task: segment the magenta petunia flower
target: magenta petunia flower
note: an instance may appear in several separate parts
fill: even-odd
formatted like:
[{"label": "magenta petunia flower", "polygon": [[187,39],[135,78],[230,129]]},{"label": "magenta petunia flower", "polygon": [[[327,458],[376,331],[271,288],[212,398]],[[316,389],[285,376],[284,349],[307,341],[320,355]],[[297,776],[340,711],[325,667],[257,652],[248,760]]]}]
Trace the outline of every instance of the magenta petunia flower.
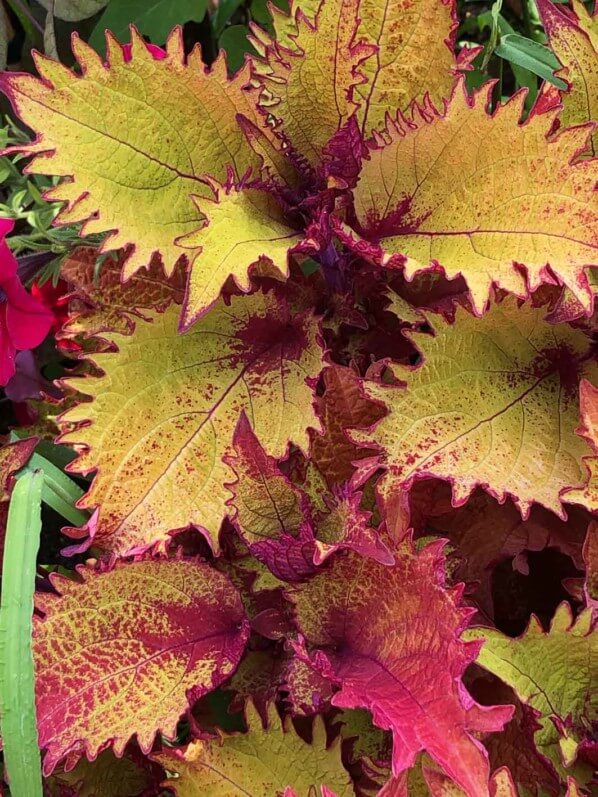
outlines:
[{"label": "magenta petunia flower", "polygon": [[41,343],[49,332],[53,318],[52,313],[37,300],[28,293],[22,284],[17,272],[17,261],[5,241],[5,236],[13,230],[14,222],[9,219],[0,219],[0,385],[5,385],[15,373],[15,360],[17,351],[33,349]]}]

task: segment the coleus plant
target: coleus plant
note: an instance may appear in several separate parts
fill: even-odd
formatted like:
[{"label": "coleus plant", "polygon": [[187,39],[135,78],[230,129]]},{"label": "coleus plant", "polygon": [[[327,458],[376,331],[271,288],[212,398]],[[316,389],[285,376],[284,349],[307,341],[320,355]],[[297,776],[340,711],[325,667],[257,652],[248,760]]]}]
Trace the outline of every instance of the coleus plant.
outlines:
[{"label": "coleus plant", "polygon": [[[113,794],[240,795],[467,795],[584,794],[596,762],[596,558],[598,366],[591,332],[598,242],[595,145],[596,21],[577,0],[570,10],[543,0],[537,3],[569,89],[546,88],[523,122],[523,95],[497,103],[492,82],[469,94],[464,83],[473,53],[454,54],[456,15],[452,0],[310,0],[293,4],[289,15],[272,7],[276,37],[253,30],[254,57],[230,80],[223,55],[207,70],[197,49],[186,54],[180,29],[173,30],[163,50],[148,46],[135,30],[126,50],[108,32],[106,62],[75,35],[76,70],[36,55],[39,77],[6,72],[0,83],[19,117],[38,137],[18,150],[34,157],[27,169],[62,178],[47,198],[64,203],[57,224],[82,223],[82,235],[107,232],[101,250],[119,252],[96,269],[97,251],[81,248],[64,265],[61,276],[71,287],[71,314],[57,338],[80,359],[79,374],[66,379],[60,441],[79,454],[68,470],[93,480],[78,506],[90,514],[84,526],[64,529],[73,542],[66,552],[92,556],[69,577],[52,577],[38,594],[34,640],[38,729],[48,787],[58,794],[91,793],[106,770],[122,774]],[[554,554],[569,563],[554,600],[522,602],[510,589],[509,572],[524,575]]]}]

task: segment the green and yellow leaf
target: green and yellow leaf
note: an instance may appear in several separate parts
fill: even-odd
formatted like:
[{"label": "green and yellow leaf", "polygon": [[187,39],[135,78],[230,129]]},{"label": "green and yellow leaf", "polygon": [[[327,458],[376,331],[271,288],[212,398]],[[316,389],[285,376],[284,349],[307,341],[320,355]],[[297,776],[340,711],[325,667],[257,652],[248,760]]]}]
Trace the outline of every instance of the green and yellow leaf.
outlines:
[{"label": "green and yellow leaf", "polygon": [[121,47],[110,37],[107,64],[76,36],[73,41],[74,52],[82,71],[82,76],[58,63],[38,55],[36,61],[41,80],[29,74],[4,73],[0,85],[23,122],[41,133],[34,142],[19,148],[28,154],[38,154],[28,168],[33,172],[73,178],[62,182],[47,196],[67,203],[58,220],[64,223],[84,221],[83,233],[110,232],[103,249],[116,249],[131,245],[132,251],[124,266],[125,277],[129,277],[158,253],[169,275],[183,252],[175,243],[175,239],[198,228],[202,221],[189,195],[213,196],[205,175],[224,181],[230,166],[239,180],[250,168],[257,175],[262,159],[252,150],[236,120],[239,113],[261,126],[248,86],[248,68],[242,69],[232,81],[227,79],[225,59],[219,58],[208,73],[204,67],[198,48],[185,58],[181,32],[176,29],[168,39],[166,60],[154,60],[140,36],[133,30],[133,59],[125,64]]},{"label": "green and yellow leaf", "polygon": [[272,266],[282,279],[288,275],[288,255],[290,250],[301,241],[301,235],[289,227],[284,219],[282,211],[271,193],[249,188],[244,190],[224,192],[214,200],[194,198],[200,215],[205,216],[206,222],[204,227],[178,240],[179,245],[192,250],[188,282],[181,322],[182,329],[187,329],[215,303],[226,280],[232,276],[236,284],[241,290],[248,292],[251,285],[249,275],[250,267],[264,261]]},{"label": "green and yellow leaf", "polygon": [[266,48],[267,68],[258,70],[263,89],[260,102],[276,120],[280,136],[313,167],[319,164],[326,144],[357,110],[358,104],[353,98],[355,87],[364,81],[359,71],[360,64],[375,52],[373,46],[356,41],[357,17],[357,4],[352,0],[323,0],[312,25],[301,13],[296,19],[297,34],[290,34],[295,46],[289,49],[272,44]]},{"label": "green and yellow leaf", "polygon": [[580,383],[580,410],[582,425],[578,432],[588,443],[594,455],[583,458],[586,471],[585,483],[582,487],[567,491],[564,497],[566,501],[582,505],[594,512],[598,512],[598,389],[590,382],[585,380]]},{"label": "green and yellow leaf", "polygon": [[367,83],[358,86],[356,92],[362,104],[359,113],[365,135],[385,124],[387,113],[406,112],[414,101],[422,102],[427,95],[439,107],[450,96],[455,79],[456,60],[453,47],[457,22],[454,0],[362,0],[359,7],[360,23],[357,36],[377,45],[377,53],[365,61],[361,70],[367,78]]},{"label": "green and yellow leaf", "polygon": [[[415,478],[434,476],[451,481],[455,504],[463,504],[475,486],[480,485],[500,501],[510,495],[526,517],[534,501],[540,503],[562,517],[561,492],[584,481],[583,456],[588,453],[588,445],[574,432],[578,424],[578,386],[581,378],[597,373],[598,366],[592,359],[590,338],[566,324],[552,325],[542,319],[546,311],[511,299],[495,305],[480,319],[459,308],[453,325],[440,318],[428,318],[436,334],[409,333],[423,355],[423,364],[414,369],[394,369],[404,387],[365,382],[366,396],[384,402],[389,412],[370,432],[353,432],[351,437],[370,446],[378,445],[386,472],[378,483],[381,494],[386,499],[396,490],[409,487]],[[373,466],[364,460],[359,466],[367,472]]]},{"label": "green and yellow leaf", "polygon": [[308,427],[317,426],[310,380],[317,377],[323,365],[317,322],[311,314],[292,315],[285,301],[272,292],[233,297],[229,307],[222,300],[185,335],[177,334],[178,308],[172,305],[164,314],[153,313],[150,320],[138,320],[133,335],[102,334],[118,350],[93,355],[93,360],[102,370],[104,375],[69,379],[68,385],[93,398],[68,411],[61,419],[67,429],[75,422],[78,427],[67,431],[61,439],[83,452],[70,469],[83,473],[98,470],[91,487],[80,503],[81,508],[97,508],[89,528],[95,544],[120,555],[169,539],[169,532],[193,525],[203,530],[214,550],[218,550],[218,534],[230,495],[224,484],[235,479],[232,470],[221,460],[230,445],[240,413],[245,410],[255,432],[273,456],[282,457],[290,440],[306,449]]},{"label": "green and yellow leaf", "polygon": [[[598,17],[590,15],[580,0],[571,0],[575,15],[566,12],[550,0],[538,0],[538,6],[551,48],[565,69],[563,76],[569,84],[569,90],[562,95],[563,109],[559,116],[561,126],[566,127],[592,122],[598,123]],[[590,140],[590,152],[593,157],[598,153],[598,132],[595,131]]]},{"label": "green and yellow leaf", "polygon": [[545,632],[537,618],[533,615],[524,634],[514,640],[493,629],[473,629],[465,633],[466,640],[479,639],[484,641],[476,662],[509,685],[521,700],[538,711],[540,728],[534,737],[540,751],[558,765],[564,751],[570,756],[569,762],[574,759],[579,735],[585,724],[588,728],[598,709],[598,689],[596,663],[598,655],[598,638],[592,628],[592,612],[587,608],[575,621],[568,603],[562,603],[556,611],[549,632]]},{"label": "green and yellow leaf", "polygon": [[40,748],[45,748],[44,771],[47,775],[64,756],[73,752],[93,757],[110,742],[116,754],[120,755],[134,733],[143,751],[148,752],[158,730],[173,739],[178,721],[191,701],[214,688],[233,673],[243,652],[249,632],[240,597],[227,577],[205,564],[192,561],[145,561],[116,565],[106,572],[83,571],[83,584],[63,578],[54,582],[61,595],[38,595],[37,606],[46,616],[34,626],[33,649],[36,673],[36,701]]},{"label": "green and yellow leaf", "polygon": [[588,314],[594,298],[588,279],[588,267],[598,261],[598,213],[594,191],[598,173],[598,161],[575,162],[576,156],[586,147],[588,128],[573,128],[552,139],[547,138],[557,111],[531,115],[524,124],[519,124],[522,100],[515,98],[491,115],[487,111],[488,89],[483,89],[471,100],[459,86],[444,115],[427,104],[411,123],[400,116],[396,123],[389,123],[387,143],[379,137],[371,146],[354,193],[357,218],[364,237],[379,241],[378,263],[403,266],[408,280],[421,270],[441,268],[449,278],[462,274],[478,313],[486,307],[493,283],[522,297],[549,278],[547,267],[575,294]]},{"label": "green and yellow leaf", "polygon": [[270,707],[268,727],[264,728],[259,715],[250,702],[246,708],[248,733],[223,736],[219,741],[209,742],[195,741],[182,751],[169,750],[153,757],[168,771],[179,776],[163,784],[174,790],[176,797],[245,797],[250,794],[254,797],[272,797],[290,787],[298,797],[309,797],[320,792],[320,787],[325,784],[337,797],[353,797],[354,792],[350,776],[343,766],[341,758],[340,736],[327,747],[325,724],[319,715],[314,721],[312,743],[308,744],[295,731],[289,720],[282,723],[274,707]]}]

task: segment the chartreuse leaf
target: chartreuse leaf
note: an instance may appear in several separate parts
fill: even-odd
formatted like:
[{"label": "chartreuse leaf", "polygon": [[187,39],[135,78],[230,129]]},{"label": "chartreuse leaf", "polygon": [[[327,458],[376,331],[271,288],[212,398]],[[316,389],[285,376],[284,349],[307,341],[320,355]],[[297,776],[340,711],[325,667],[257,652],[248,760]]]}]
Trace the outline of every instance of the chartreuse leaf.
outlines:
[{"label": "chartreuse leaf", "polygon": [[[283,456],[290,440],[306,449],[308,427],[317,425],[309,380],[317,377],[323,365],[317,322],[311,314],[292,314],[285,301],[272,292],[233,297],[228,306],[222,300],[184,336],[177,333],[178,307],[172,306],[164,314],[148,313],[152,320],[138,320],[132,336],[103,333],[102,337],[115,344],[118,350],[94,355],[92,360],[104,371],[102,376],[70,379],[68,384],[93,398],[93,403],[83,402],[60,417],[66,431],[62,439],[86,451],[69,469],[79,472],[99,470],[88,493],[79,503],[79,508],[99,508],[88,525],[95,543],[118,554],[141,549],[168,538],[170,531],[194,525],[204,530],[213,548],[218,550],[218,533],[230,495],[224,484],[233,480],[233,473],[221,459],[231,442],[240,413],[245,410],[254,429],[272,456]],[[68,430],[74,422],[81,427]]]},{"label": "chartreuse leaf", "polygon": [[98,21],[89,41],[92,47],[103,53],[104,47],[104,32],[107,28],[122,42],[129,36],[129,25],[133,22],[141,33],[149,37],[151,41],[159,44],[163,44],[171,30],[177,25],[181,25],[190,20],[200,22],[206,14],[207,0],[153,0],[111,0]]},{"label": "chartreuse leaf", "polygon": [[273,44],[267,47],[265,53],[269,68],[260,70],[260,79],[264,88],[260,102],[274,118],[279,129],[279,135],[313,166],[320,162],[324,147],[358,107],[353,98],[355,86],[363,81],[357,70],[364,59],[372,55],[375,47],[356,41],[357,5],[353,0],[323,0],[314,21],[315,29],[301,14],[297,18],[297,32],[293,36],[294,45],[292,50],[282,50]]},{"label": "chartreuse leaf", "polygon": [[598,512],[598,389],[587,380],[583,380],[580,385],[580,410],[582,425],[577,431],[586,440],[592,449],[593,456],[584,457],[584,464],[586,468],[586,475],[585,484],[580,488],[568,490],[564,496],[565,500],[574,503],[581,504],[593,512]]},{"label": "chartreuse leaf", "polygon": [[273,705],[268,710],[268,725],[264,729],[260,716],[250,701],[246,709],[248,733],[222,736],[219,741],[208,742],[194,741],[183,751],[167,750],[153,757],[168,771],[179,776],[163,784],[174,791],[176,797],[244,797],[250,794],[254,797],[271,797],[276,794],[282,794],[288,786],[300,797],[309,797],[319,793],[323,784],[339,797],[353,797],[354,792],[350,774],[344,769],[341,758],[340,736],[327,748],[325,724],[320,716],[316,717],[313,726],[313,737],[310,745],[297,735],[289,719],[282,723]]},{"label": "chartreuse leaf", "polygon": [[360,70],[367,78],[367,82],[357,87],[356,91],[362,104],[359,112],[366,135],[384,124],[386,115],[408,110],[413,101],[421,102],[426,94],[440,107],[443,100],[450,96],[455,77],[453,71],[456,67],[454,44],[457,20],[454,0],[362,0],[359,6],[360,23],[357,38],[363,37],[369,42],[375,43],[378,49],[375,55],[364,62]]},{"label": "chartreuse leaf", "polygon": [[285,223],[282,212],[271,193],[249,188],[244,190],[223,192],[214,200],[195,199],[200,214],[206,217],[205,226],[177,241],[182,246],[196,252],[191,257],[190,269],[181,322],[182,329],[187,329],[215,303],[226,280],[232,276],[239,288],[245,292],[249,291],[251,284],[249,276],[250,267],[261,262],[266,262],[273,266],[281,279],[288,275],[288,253],[302,238]]},{"label": "chartreuse leaf", "polygon": [[92,763],[83,757],[75,767],[67,772],[55,772],[50,782],[55,783],[60,787],[66,787],[79,797],[141,797],[152,785],[151,773],[138,762],[125,754],[122,758],[117,758],[111,749],[103,751]]},{"label": "chartreuse leaf", "polygon": [[534,501],[542,504],[562,517],[561,491],[584,482],[582,459],[589,449],[575,432],[578,421],[578,386],[581,378],[598,372],[598,365],[590,358],[590,338],[566,324],[553,325],[543,320],[546,310],[508,300],[493,306],[480,320],[463,309],[457,310],[454,324],[430,318],[436,334],[410,333],[423,355],[423,364],[415,369],[396,369],[397,376],[405,383],[405,388],[366,382],[366,394],[385,403],[389,411],[372,432],[353,432],[351,436],[367,444],[380,446],[385,472],[378,485],[383,497],[425,475],[450,480],[456,505],[463,504],[475,486],[480,485],[501,501],[510,495],[526,517]]},{"label": "chartreuse leaf", "polygon": [[418,554],[407,538],[394,551],[395,565],[381,565],[352,552],[331,559],[328,569],[287,591],[295,606],[298,626],[310,646],[299,653],[306,656],[315,648],[311,658],[313,666],[341,689],[332,698],[333,705],[343,708],[368,708],[377,727],[393,732],[392,770],[396,777],[410,768],[421,750],[425,750],[465,791],[468,797],[487,797],[489,772],[486,755],[473,736],[474,732],[499,730],[512,714],[511,707],[480,707],[467,693],[461,679],[466,667],[475,659],[477,648],[459,639],[470,612],[459,604],[461,590],[446,590],[443,579],[444,560],[441,554],[442,542],[428,545]]},{"label": "chartreuse leaf", "polygon": [[[571,0],[575,14],[565,13],[549,0],[537,0],[543,23],[552,49],[565,69],[561,73],[569,85],[569,90],[562,97],[563,108],[559,117],[562,126],[567,127],[592,121],[598,123],[598,17],[590,15],[580,0]],[[591,154],[595,156],[598,152],[598,132],[594,131],[591,140]]]},{"label": "chartreuse leaf", "polygon": [[4,761],[12,793],[16,797],[42,797],[41,767],[35,715],[34,669],[31,648],[33,597],[35,586],[36,561],[41,531],[41,499],[43,473],[28,473],[19,479],[13,490],[9,509],[2,572],[2,594],[0,614],[0,724],[2,733]]},{"label": "chartreuse leaf", "polygon": [[538,711],[540,728],[534,736],[540,751],[558,765],[561,756],[567,765],[574,759],[579,735],[595,719],[598,708],[598,689],[596,665],[598,646],[596,634],[592,630],[592,610],[587,608],[575,621],[568,603],[562,603],[557,609],[549,631],[544,632],[538,619],[533,615],[524,634],[515,640],[494,629],[470,629],[464,635],[464,639],[485,641],[478,655],[477,663],[497,676],[511,687],[520,699]]},{"label": "chartreuse leaf", "polygon": [[201,218],[190,199],[190,194],[212,197],[212,191],[204,180],[206,173],[225,181],[230,166],[238,179],[250,169],[258,170],[262,159],[252,151],[235,119],[241,113],[260,128],[261,122],[248,91],[248,70],[242,70],[232,82],[227,79],[225,62],[221,57],[207,73],[198,50],[185,57],[180,31],[174,31],[167,43],[168,56],[156,62],[137,33],[133,33],[133,61],[125,63],[121,47],[111,38],[106,66],[95,52],[76,37],[73,41],[74,52],[83,71],[82,76],[53,61],[37,55],[41,79],[26,74],[4,73],[0,86],[10,98],[23,123],[42,132],[36,141],[19,147],[28,154],[39,154],[30,165],[31,171],[74,178],[60,183],[51,193],[51,198],[68,202],[59,217],[63,223],[87,220],[83,234],[111,231],[103,246],[115,249],[132,244],[132,254],[123,267],[126,278],[150,263],[153,254],[159,254],[169,275],[183,252],[175,243],[175,239],[200,227]]},{"label": "chartreuse leaf", "polygon": [[178,720],[191,701],[210,691],[234,672],[245,646],[249,629],[238,593],[227,577],[206,564],[185,560],[157,561],[149,560],[117,565],[106,572],[83,571],[84,584],[61,578],[53,582],[61,595],[38,595],[37,604],[46,617],[34,627],[34,654],[36,670],[36,698],[40,746],[47,749],[44,761],[44,774],[49,774],[60,759],[70,752],[84,753],[91,758],[110,741],[119,756],[134,733],[142,749],[147,753],[158,730],[174,739]]},{"label": "chartreuse leaf", "polygon": [[593,304],[586,268],[598,258],[596,239],[598,219],[594,190],[598,172],[598,162],[573,163],[578,153],[586,147],[588,129],[575,128],[547,140],[556,112],[533,114],[521,125],[522,99],[514,99],[491,115],[486,112],[489,90],[483,89],[470,99],[458,88],[444,116],[427,106],[413,123],[400,119],[389,127],[387,145],[380,139],[372,144],[355,192],[355,207],[362,232],[380,239],[379,263],[403,265],[408,279],[421,270],[440,266],[450,278],[462,273],[478,312],[486,306],[492,283],[521,296],[544,280],[547,266],[575,293],[587,312]]}]

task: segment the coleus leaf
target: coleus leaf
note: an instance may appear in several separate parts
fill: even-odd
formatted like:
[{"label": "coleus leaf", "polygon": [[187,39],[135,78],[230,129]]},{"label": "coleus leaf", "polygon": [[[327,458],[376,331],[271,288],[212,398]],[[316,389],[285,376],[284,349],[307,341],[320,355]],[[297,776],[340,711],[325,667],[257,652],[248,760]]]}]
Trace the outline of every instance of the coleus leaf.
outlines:
[{"label": "coleus leaf", "polygon": [[[142,797],[148,793],[153,793],[161,778],[157,774],[161,768],[146,759],[125,754],[122,758],[117,758],[112,750],[108,749],[99,754],[97,758],[91,762],[84,758],[80,760],[74,768],[67,771],[55,772],[49,781],[51,797],[102,797]],[[54,784],[59,789],[54,792]]]},{"label": "coleus leaf", "polygon": [[[491,89],[483,89],[470,99],[461,84],[444,113],[437,112],[430,103],[416,110],[412,120],[399,115],[396,122],[389,122],[386,138],[378,136],[369,148],[354,195],[359,230],[371,243],[358,240],[352,246],[381,264],[403,266],[408,279],[423,269],[441,268],[450,279],[462,273],[478,313],[486,307],[492,283],[521,296],[549,279],[547,266],[560,281],[569,287],[589,314],[593,302],[586,269],[596,262],[598,213],[594,202],[597,162],[573,162],[585,147],[589,129],[573,128],[552,139],[547,138],[557,111],[531,114],[525,124],[518,123],[522,110],[522,98],[514,98],[491,115],[486,111]],[[344,240],[351,245],[352,234],[345,229]]]},{"label": "coleus leaf", "polygon": [[323,0],[312,25],[300,10],[296,10],[296,33],[291,34],[293,48],[289,49],[273,42],[264,50],[268,68],[258,68],[256,76],[263,86],[259,102],[276,121],[279,136],[313,167],[320,164],[324,149],[329,141],[357,110],[358,106],[353,98],[355,87],[364,80],[359,71],[360,64],[375,52],[375,46],[356,40],[358,4],[353,0]]},{"label": "coleus leaf", "polygon": [[[430,797],[465,797],[463,790],[458,787],[453,781],[441,772],[423,767],[423,772],[429,791]],[[519,793],[508,768],[504,767],[495,772],[492,777],[489,786],[490,797],[519,797]]]},{"label": "coleus leaf", "polygon": [[253,555],[268,566],[271,571],[279,578],[290,581],[298,580],[315,571],[314,560],[315,544],[306,497],[279,469],[275,458],[268,455],[252,430],[247,417],[243,414],[238,422],[233,439],[234,455],[225,456],[225,461],[238,478],[228,486],[234,496],[230,503],[237,509],[232,520]]},{"label": "coleus leaf", "polygon": [[[562,95],[563,108],[559,115],[559,121],[564,128],[598,120],[598,22],[596,16],[591,16],[580,0],[572,0],[574,13],[568,13],[550,0],[538,0],[538,8],[551,48],[565,69],[563,75],[569,84],[569,90]],[[598,133],[594,132],[590,140],[590,152],[594,157],[598,152]]]},{"label": "coleus leaf", "polygon": [[[140,35],[133,30],[133,58],[126,64],[121,46],[110,36],[106,63],[75,35],[72,47],[83,74],[79,75],[60,64],[37,54],[36,63],[41,79],[26,74],[4,73],[0,80],[0,88],[6,93],[23,122],[41,133],[33,143],[18,146],[21,151],[37,155],[28,167],[31,172],[73,177],[52,189],[47,196],[67,202],[58,219],[64,223],[84,221],[84,234],[111,231],[102,250],[131,247],[123,272],[128,278],[158,253],[169,275],[184,252],[175,243],[175,239],[200,227],[201,219],[189,195],[213,196],[206,174],[224,182],[230,167],[238,180],[250,169],[258,172],[262,161],[248,143],[236,120],[239,113],[261,128],[260,120],[248,91],[248,69],[241,70],[233,80],[228,80],[223,56],[206,72],[198,48],[185,58],[181,29],[175,29],[168,39],[166,59],[155,61]],[[124,125],[122,119],[136,120]]]},{"label": "coleus leaf", "polygon": [[184,276],[179,268],[168,279],[158,263],[153,260],[147,270],[140,271],[122,285],[121,272],[126,255],[121,252],[117,258],[107,258],[96,275],[97,249],[89,247],[79,247],[64,260],[61,269],[61,279],[66,281],[70,289],[70,317],[60,334],[60,338],[76,336],[91,337],[107,331],[125,334],[132,332],[135,318],[145,318],[147,310],[164,310],[173,302],[181,305],[184,291]]},{"label": "coleus leaf", "polygon": [[218,534],[229,494],[224,484],[232,479],[232,471],[221,459],[230,445],[240,412],[245,409],[259,438],[268,441],[268,453],[282,457],[290,440],[306,448],[308,427],[318,425],[312,404],[312,383],[323,366],[317,322],[309,312],[292,316],[286,302],[272,292],[232,298],[229,307],[221,301],[185,335],[177,334],[178,309],[173,305],[163,314],[152,314],[152,321],[139,320],[132,336],[102,335],[118,350],[93,355],[93,360],[102,370],[104,375],[69,379],[68,385],[94,398],[68,411],[60,421],[68,428],[75,423],[78,427],[63,434],[62,440],[85,451],[68,469],[81,473],[98,470],[91,487],[80,503],[81,507],[98,508],[87,529],[70,532],[75,537],[90,532],[95,544],[118,554],[145,549],[154,543],[169,538],[169,532],[191,526],[202,529],[214,550],[218,550]]},{"label": "coleus leaf", "polygon": [[383,412],[377,403],[363,396],[358,375],[351,369],[333,365],[323,372],[324,388],[323,396],[317,398],[317,407],[322,423],[322,432],[311,436],[310,456],[330,486],[340,485],[350,480],[355,471],[354,461],[367,456],[367,452],[350,440],[346,429],[360,427],[366,428],[382,417]]},{"label": "coleus leaf", "polygon": [[268,726],[264,728],[258,713],[249,701],[246,709],[248,733],[223,736],[219,741],[195,741],[182,750],[169,750],[153,757],[178,778],[166,781],[164,785],[174,790],[176,797],[239,797],[250,794],[254,797],[267,797],[284,792],[290,786],[299,797],[308,797],[325,785],[340,797],[353,797],[354,793],[350,776],[341,763],[340,736],[327,747],[325,726],[322,717],[316,717],[313,726],[313,738],[310,745],[297,735],[289,720],[281,721],[274,707],[270,707]]},{"label": "coleus leaf", "polygon": [[582,424],[578,432],[590,445],[593,455],[583,458],[587,471],[587,475],[584,486],[581,488],[568,490],[565,494],[564,499],[573,503],[581,504],[593,512],[598,511],[598,390],[589,380],[583,380],[580,384],[580,411]]},{"label": "coleus leaf", "polygon": [[360,509],[361,493],[348,489],[332,494],[328,493],[326,483],[313,466],[309,466],[309,475],[301,489],[293,483],[281,471],[275,458],[268,455],[253,431],[246,416],[242,414],[233,437],[234,454],[226,455],[224,461],[234,472],[237,478],[235,482],[227,485],[233,495],[229,503],[234,508],[233,523],[252,554],[267,566],[276,577],[288,581],[297,581],[312,574],[318,565],[340,548],[349,548],[384,563],[392,563],[393,557],[376,530],[369,525],[370,514]]},{"label": "coleus leaf", "polygon": [[580,510],[568,510],[568,520],[564,521],[542,507],[534,505],[527,520],[523,520],[519,511],[509,500],[500,506],[488,493],[477,490],[461,508],[453,509],[450,500],[450,485],[429,480],[416,483],[409,496],[411,507],[416,503],[420,506],[411,514],[423,516],[421,534],[433,532],[448,538],[454,547],[453,558],[456,564],[453,575],[456,581],[465,583],[471,587],[469,597],[474,599],[476,606],[486,612],[489,617],[493,617],[492,578],[494,566],[507,559],[513,559],[513,568],[523,573],[529,572],[526,557],[527,551],[541,551],[550,547],[555,548],[571,558],[577,568],[583,568],[582,547],[588,524],[588,515]]},{"label": "coleus leaf", "polygon": [[594,520],[589,525],[583,551],[586,572],[585,585],[585,597],[587,605],[593,608],[595,611],[598,610],[598,521]]},{"label": "coleus leaf", "polygon": [[357,36],[363,36],[367,41],[376,43],[377,51],[374,56],[366,60],[361,68],[368,82],[358,86],[356,92],[362,104],[359,113],[364,133],[368,134],[385,123],[387,113],[406,112],[414,101],[422,102],[426,94],[439,108],[443,100],[450,96],[457,64],[454,52],[455,33],[457,28],[455,2],[451,0],[362,0],[359,7],[360,23]]},{"label": "coleus leaf", "polygon": [[91,758],[110,743],[119,756],[134,733],[143,751],[148,752],[158,730],[173,739],[178,721],[190,702],[231,676],[242,654],[250,630],[238,594],[227,577],[205,564],[185,560],[157,561],[150,560],[118,565],[104,572],[81,571],[83,584],[60,577],[53,582],[61,595],[39,594],[36,604],[46,617],[34,625],[33,651],[36,668],[36,701],[40,748],[46,748],[43,771],[48,775],[61,758],[73,751]]},{"label": "coleus leaf", "polygon": [[540,727],[535,737],[539,750],[556,764],[560,762],[559,744],[568,764],[575,758],[575,749],[585,726],[588,728],[598,709],[595,668],[596,640],[592,628],[592,611],[586,608],[575,621],[568,603],[562,603],[557,609],[549,631],[544,632],[538,619],[533,615],[524,634],[514,640],[493,629],[471,629],[463,635],[470,640],[483,640],[484,644],[478,655],[478,663],[510,685],[520,699],[538,711]]},{"label": "coleus leaf", "polygon": [[[578,417],[578,384],[581,377],[597,372],[588,337],[565,324],[554,326],[543,320],[543,310],[508,299],[494,306],[480,319],[459,308],[453,325],[440,318],[429,318],[436,335],[408,332],[423,354],[423,364],[415,368],[393,369],[405,386],[364,383],[366,396],[384,402],[390,411],[370,432],[352,432],[353,438],[381,450],[381,463],[387,468],[377,485],[383,499],[399,489],[408,488],[416,478],[433,476],[451,481],[454,506],[464,504],[474,487],[480,485],[501,502],[510,495],[526,518],[533,503],[538,502],[562,517],[561,492],[583,480],[581,459],[587,451],[575,433]],[[376,470],[378,459],[359,461],[362,478]]]},{"label": "coleus leaf", "polygon": [[[443,581],[442,543],[428,545],[418,555],[407,538],[395,552],[395,566],[383,566],[352,553],[333,558],[327,570],[289,591],[296,608],[298,626],[315,652],[311,656],[311,663],[341,689],[332,699],[333,705],[345,708],[369,708],[378,727],[392,730],[394,739],[392,765],[394,774],[398,775],[412,766],[419,751],[426,750],[471,797],[487,796],[488,766],[484,750],[471,734],[476,731],[498,730],[511,717],[512,707],[480,707],[470,696],[461,682],[464,670],[475,658],[477,650],[458,639],[471,612],[459,606],[461,590],[446,590]],[[299,654],[309,656],[309,652],[297,644]]]},{"label": "coleus leaf", "polygon": [[207,219],[204,227],[178,240],[180,245],[196,252],[191,258],[188,284],[180,327],[184,332],[215,303],[226,280],[232,276],[238,288],[247,293],[251,286],[249,275],[250,267],[264,261],[272,265],[281,279],[288,275],[288,255],[301,240],[301,236],[286,224],[282,211],[271,194],[255,189],[247,188],[243,190],[232,190],[218,192],[216,199],[195,199],[199,212]]}]

